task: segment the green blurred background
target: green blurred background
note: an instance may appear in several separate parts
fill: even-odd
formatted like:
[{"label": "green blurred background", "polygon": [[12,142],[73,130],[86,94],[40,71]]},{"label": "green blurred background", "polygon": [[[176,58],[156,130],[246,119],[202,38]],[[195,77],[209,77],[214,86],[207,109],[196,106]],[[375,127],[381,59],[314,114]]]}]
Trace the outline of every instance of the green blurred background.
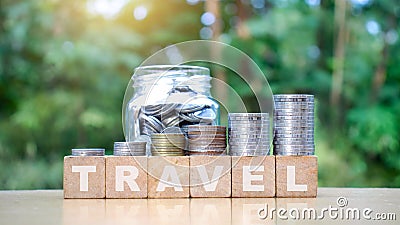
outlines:
[{"label": "green blurred background", "polygon": [[[168,45],[188,40],[205,39],[221,41],[239,48],[249,55],[264,71],[274,93],[313,93],[317,99],[316,136],[316,153],[319,157],[319,186],[381,187],[400,187],[400,65],[400,3],[392,0],[246,0],[224,1],[172,0],[39,0],[0,0],[0,189],[62,188],[62,176],[63,156],[68,154],[73,147],[104,147],[111,151],[114,141],[123,140],[121,120],[121,108],[124,92],[134,68],[154,52]],[[251,90],[243,88],[243,82],[224,73],[223,77],[244,99],[252,97]]]}]

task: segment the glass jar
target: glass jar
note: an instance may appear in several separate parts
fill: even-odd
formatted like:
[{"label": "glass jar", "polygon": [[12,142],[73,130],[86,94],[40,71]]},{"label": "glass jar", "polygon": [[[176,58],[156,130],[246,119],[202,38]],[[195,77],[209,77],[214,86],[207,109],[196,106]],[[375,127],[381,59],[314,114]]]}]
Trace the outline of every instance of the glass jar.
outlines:
[{"label": "glass jar", "polygon": [[211,83],[210,72],[208,68],[195,66],[154,65],[150,66],[139,67],[135,69],[129,88],[134,88],[130,92],[127,89],[127,93],[132,93],[129,101],[123,106],[125,115],[123,117],[124,129],[126,141],[131,141],[144,140],[150,143],[150,136],[154,133],[170,133],[185,132],[188,125],[200,124],[209,125],[219,125],[219,119],[220,111],[219,104],[212,97],[210,93]]}]

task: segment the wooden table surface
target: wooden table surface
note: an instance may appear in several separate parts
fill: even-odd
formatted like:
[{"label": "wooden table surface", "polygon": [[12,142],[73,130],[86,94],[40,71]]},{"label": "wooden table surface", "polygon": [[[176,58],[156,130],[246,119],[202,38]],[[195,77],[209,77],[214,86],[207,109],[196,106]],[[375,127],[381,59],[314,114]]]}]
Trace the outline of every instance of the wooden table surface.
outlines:
[{"label": "wooden table surface", "polygon": [[[400,189],[368,188],[318,188],[318,198],[252,198],[176,199],[70,199],[64,200],[62,190],[12,191],[0,191],[0,225],[19,224],[26,224],[30,225],[37,224],[69,224],[73,225],[86,224],[166,224],[220,224],[313,224],[400,224]],[[290,218],[289,211],[294,216],[298,213],[307,213],[303,208],[314,208],[320,217],[322,208],[338,208],[338,212],[343,211],[343,219],[335,217],[334,213],[331,218],[329,213],[325,211],[323,219],[302,219],[294,219]],[[266,205],[269,211],[273,208],[287,212],[280,219],[275,213],[273,218],[260,219],[259,212],[264,216]],[[360,220],[352,218],[351,209],[357,209],[361,213]],[[386,216],[386,220],[375,220]],[[339,207],[339,205],[347,202],[346,206]],[[338,197],[344,197],[338,204]],[[366,218],[361,214],[366,210]],[[371,209],[370,214],[366,208]],[[348,213],[350,218],[346,219]]]}]

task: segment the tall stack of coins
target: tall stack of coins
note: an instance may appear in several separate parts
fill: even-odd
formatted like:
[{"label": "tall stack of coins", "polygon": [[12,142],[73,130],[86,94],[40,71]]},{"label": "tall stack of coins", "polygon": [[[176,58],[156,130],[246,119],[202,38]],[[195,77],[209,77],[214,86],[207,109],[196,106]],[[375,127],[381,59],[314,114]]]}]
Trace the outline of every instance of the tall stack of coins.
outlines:
[{"label": "tall stack of coins", "polygon": [[228,121],[229,147],[230,155],[237,156],[247,156],[268,155],[270,150],[269,113],[228,113]]},{"label": "tall stack of coins", "polygon": [[83,149],[72,149],[72,156],[104,156],[105,154],[105,149],[99,148],[85,148]]},{"label": "tall stack of coins", "polygon": [[185,155],[186,140],[185,136],[181,133],[155,133],[151,135],[151,154],[154,156],[181,156]]},{"label": "tall stack of coins", "polygon": [[188,151],[188,155],[220,155],[226,153],[226,126],[202,125],[189,125],[188,128],[188,144],[189,142]]},{"label": "tall stack of coins", "polygon": [[113,155],[118,156],[142,156],[146,155],[146,146],[147,142],[142,142],[137,141],[133,142],[114,142],[114,146]]},{"label": "tall stack of coins", "polygon": [[314,95],[298,94],[286,94],[284,95],[274,95],[275,110],[274,115],[274,138],[273,142],[274,146],[274,154],[279,155],[313,155],[315,147],[314,142]]}]

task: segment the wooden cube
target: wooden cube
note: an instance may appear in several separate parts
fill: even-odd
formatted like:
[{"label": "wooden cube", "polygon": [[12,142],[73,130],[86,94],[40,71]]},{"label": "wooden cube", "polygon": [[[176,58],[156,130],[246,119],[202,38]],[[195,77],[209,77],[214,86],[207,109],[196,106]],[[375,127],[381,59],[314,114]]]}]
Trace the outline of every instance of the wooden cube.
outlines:
[{"label": "wooden cube", "polygon": [[105,198],[105,156],[65,156],[64,159],[64,180],[63,184],[64,192],[64,198]]},{"label": "wooden cube", "polygon": [[148,159],[148,198],[189,198],[189,156],[150,156]]},{"label": "wooden cube", "polygon": [[184,199],[147,199],[148,214],[149,222],[146,224],[156,224],[154,225],[163,224],[169,224],[173,225],[180,224],[190,224],[190,219],[192,215],[189,208],[190,206],[190,201],[189,197]]},{"label": "wooden cube", "polygon": [[147,156],[106,156],[106,198],[147,198]]},{"label": "wooden cube", "polygon": [[[277,224],[276,214],[276,207],[275,198],[232,198],[232,225],[250,224],[254,225]],[[271,215],[271,210],[275,209],[275,211]],[[278,222],[283,222],[282,220]]]},{"label": "wooden cube", "polygon": [[218,224],[219,225],[231,225],[232,220],[231,219],[231,198],[192,198],[190,201],[190,213],[191,211],[190,224],[193,225]]},{"label": "wooden cube", "polygon": [[276,156],[276,193],[277,197],[317,197],[318,173],[317,156]]},{"label": "wooden cube", "polygon": [[275,197],[275,156],[232,156],[232,197]]},{"label": "wooden cube", "polygon": [[198,155],[194,156],[190,156],[190,197],[231,197],[231,160],[230,156],[217,156]]}]

